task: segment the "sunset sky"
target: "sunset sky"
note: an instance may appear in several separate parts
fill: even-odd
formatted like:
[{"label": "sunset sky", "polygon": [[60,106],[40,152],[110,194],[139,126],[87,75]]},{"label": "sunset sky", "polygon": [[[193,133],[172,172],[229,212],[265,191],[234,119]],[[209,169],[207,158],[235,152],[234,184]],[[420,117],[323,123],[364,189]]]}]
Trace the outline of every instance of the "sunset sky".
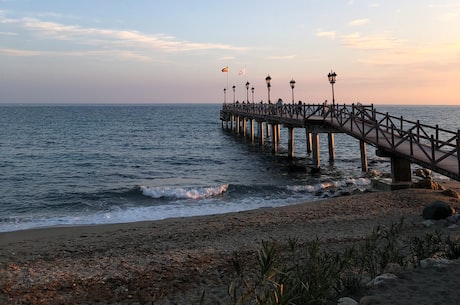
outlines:
[{"label": "sunset sky", "polygon": [[[223,103],[223,90],[227,85],[236,87],[236,100],[246,100],[245,81],[255,88],[255,101],[267,100],[265,78],[269,73],[272,78],[271,99],[291,100],[290,79],[296,79],[295,99],[315,103],[331,99],[331,86],[326,77],[332,68],[338,75],[334,90],[338,103],[411,104],[443,104],[460,105],[459,91],[460,71],[460,0],[362,0],[296,0],[276,1],[272,0],[198,1],[183,0],[153,1],[85,0],[73,1],[51,0],[0,0],[0,103],[159,103],[184,102]],[[228,75],[220,70],[227,66],[229,70]],[[245,75],[238,75],[245,68]]]}]

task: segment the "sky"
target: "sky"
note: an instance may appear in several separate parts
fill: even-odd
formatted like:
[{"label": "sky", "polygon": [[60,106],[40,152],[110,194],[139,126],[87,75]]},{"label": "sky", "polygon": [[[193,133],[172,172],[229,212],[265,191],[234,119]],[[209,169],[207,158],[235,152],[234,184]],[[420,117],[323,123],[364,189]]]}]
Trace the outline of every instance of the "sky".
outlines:
[{"label": "sky", "polygon": [[[154,0],[67,0],[0,0],[0,103],[224,103],[224,88],[229,87],[227,101],[233,101],[231,86],[235,86],[235,100],[246,101],[246,81],[254,88],[254,100],[266,102],[268,95],[265,77],[271,75],[271,100],[281,98],[287,103],[294,99],[309,103],[317,103],[332,99],[332,89],[326,75],[333,70],[338,75],[334,88],[336,103],[460,105],[458,84],[460,77],[460,0],[330,0],[243,0],[226,1]],[[289,83],[293,78],[297,84],[292,92]],[[223,67],[228,67],[228,73],[221,72]]]}]

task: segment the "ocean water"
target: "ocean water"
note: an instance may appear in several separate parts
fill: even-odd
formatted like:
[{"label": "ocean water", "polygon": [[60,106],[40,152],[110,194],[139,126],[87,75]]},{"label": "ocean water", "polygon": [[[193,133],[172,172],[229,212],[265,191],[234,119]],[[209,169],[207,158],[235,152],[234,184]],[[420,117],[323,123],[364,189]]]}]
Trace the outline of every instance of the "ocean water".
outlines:
[{"label": "ocean water", "polygon": [[[318,175],[310,171],[311,158],[306,152],[304,131],[300,129],[295,131],[295,160],[287,160],[287,132],[282,128],[280,152],[277,156],[272,155],[269,142],[265,148],[222,130],[219,118],[220,104],[163,104],[159,105],[0,105],[0,232],[42,227],[129,222],[221,213],[287,205],[319,199],[347,192],[358,192],[370,187],[370,180],[362,176],[358,141],[344,134],[335,134],[336,162],[328,163],[327,136],[321,136],[322,170]],[[448,107],[384,106],[376,110],[435,125],[454,131],[459,128],[460,106]],[[375,156],[375,149],[368,145],[369,168],[389,173],[389,160]]]}]

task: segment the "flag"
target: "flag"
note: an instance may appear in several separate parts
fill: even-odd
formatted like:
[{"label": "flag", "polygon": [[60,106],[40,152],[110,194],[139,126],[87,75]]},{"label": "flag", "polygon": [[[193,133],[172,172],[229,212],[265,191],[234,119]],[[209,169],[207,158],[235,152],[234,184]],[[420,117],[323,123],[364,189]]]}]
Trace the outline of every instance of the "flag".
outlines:
[{"label": "flag", "polygon": [[228,72],[228,66],[221,69],[223,70],[220,71],[224,72]]},{"label": "flag", "polygon": [[243,68],[243,69],[239,71],[238,75],[246,75],[246,68]]}]

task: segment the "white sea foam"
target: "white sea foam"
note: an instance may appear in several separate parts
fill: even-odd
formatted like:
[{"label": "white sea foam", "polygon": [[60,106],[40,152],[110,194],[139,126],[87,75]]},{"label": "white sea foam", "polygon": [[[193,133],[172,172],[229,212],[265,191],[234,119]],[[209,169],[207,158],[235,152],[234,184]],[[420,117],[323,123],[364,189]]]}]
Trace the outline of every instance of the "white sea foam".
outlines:
[{"label": "white sea foam", "polygon": [[371,180],[367,178],[349,178],[341,180],[324,182],[312,185],[301,185],[287,186],[288,190],[296,192],[308,192],[312,193],[327,189],[344,187],[355,186],[367,186],[371,184]]},{"label": "white sea foam", "polygon": [[154,198],[166,198],[189,199],[200,199],[207,198],[219,195],[227,191],[229,184],[224,184],[224,185],[213,187],[190,188],[188,189],[182,188],[160,187],[153,187],[141,186],[140,188],[144,196],[148,196]]}]

